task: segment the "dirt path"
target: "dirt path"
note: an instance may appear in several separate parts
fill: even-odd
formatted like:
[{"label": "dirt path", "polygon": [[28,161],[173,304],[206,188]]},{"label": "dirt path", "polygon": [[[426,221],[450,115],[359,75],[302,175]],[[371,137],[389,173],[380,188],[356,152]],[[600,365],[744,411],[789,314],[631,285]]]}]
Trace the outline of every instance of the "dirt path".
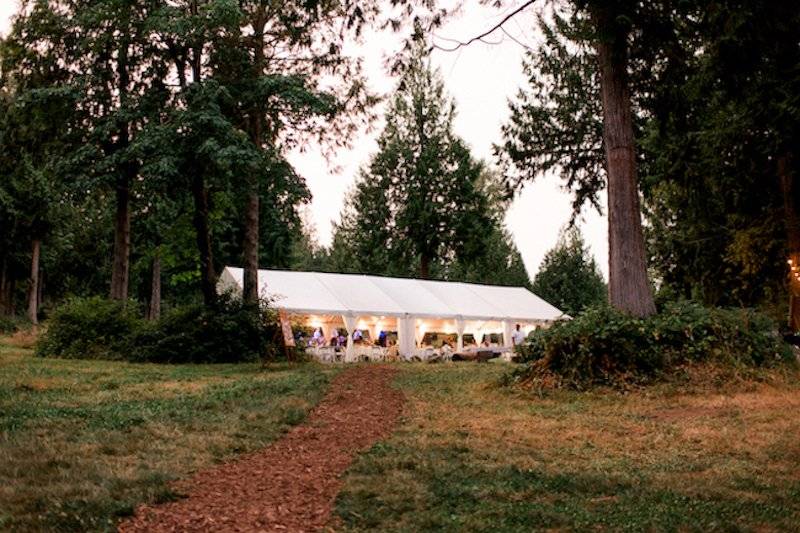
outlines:
[{"label": "dirt path", "polygon": [[134,517],[120,524],[120,531],[311,531],[321,529],[328,522],[334,500],[340,488],[340,477],[350,464],[355,454],[390,434],[400,415],[403,401],[403,394],[389,385],[397,370],[384,366],[366,366],[346,370],[335,378],[328,393],[303,424],[292,429],[282,438],[261,451],[246,455],[235,461],[201,472],[175,486],[178,491],[188,496],[184,499],[162,505],[140,507]]}]

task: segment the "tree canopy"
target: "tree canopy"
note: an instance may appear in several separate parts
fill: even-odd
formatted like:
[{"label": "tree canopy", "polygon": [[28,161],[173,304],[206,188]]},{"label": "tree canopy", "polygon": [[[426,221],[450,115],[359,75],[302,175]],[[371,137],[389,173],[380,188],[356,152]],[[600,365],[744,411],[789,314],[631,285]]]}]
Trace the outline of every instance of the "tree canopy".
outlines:
[{"label": "tree canopy", "polygon": [[[766,7],[759,1],[685,2],[662,0],[631,7],[628,69],[639,172],[637,189],[642,196],[648,266],[665,295],[694,298],[715,305],[774,305],[786,286],[786,260],[800,244],[789,232],[798,225],[792,211],[798,188],[792,184],[798,165],[789,146],[795,143],[798,120],[796,35],[792,32],[800,11],[796,4]],[[576,214],[584,202],[596,202],[598,192],[608,184],[600,81],[590,13],[580,2],[561,4],[551,16],[538,18],[545,44],[529,52],[525,67],[530,82],[511,104],[512,117],[503,129],[504,140],[497,147],[512,185],[550,171],[559,172],[574,193]]]},{"label": "tree canopy", "polygon": [[[452,127],[456,111],[441,74],[430,66],[430,29],[444,20],[436,1],[391,0],[392,15],[382,14],[380,2],[181,0],[24,0],[0,49],[0,309],[6,315],[26,307],[34,320],[40,307],[75,294],[106,294],[114,299],[147,302],[149,314],[157,314],[162,294],[174,303],[216,299],[216,276],[223,264],[244,264],[249,298],[257,294],[256,267],[329,269],[520,285],[528,283],[524,263],[502,219],[516,189],[546,173],[559,173],[572,194],[575,213],[587,203],[600,206],[603,193],[609,218],[609,303],[628,313],[643,316],[654,312],[653,286],[663,298],[693,298],[712,305],[766,306],[779,316],[790,306],[793,329],[800,329],[800,223],[797,215],[800,58],[796,35],[800,5],[747,0],[566,1],[546,4],[535,22],[544,39],[528,51],[523,69],[528,81],[510,102],[510,115],[495,146],[500,169],[477,159]],[[355,132],[375,118],[377,98],[367,88],[359,59],[344,46],[368,25],[398,27],[413,20],[415,32],[402,56],[391,59],[399,81],[389,100],[376,154],[360,170],[328,249],[308,241],[311,230],[302,214],[312,197],[303,177],[289,164],[288,153],[314,139],[329,153],[353,141]],[[427,20],[413,17],[417,6],[427,11]]]}]

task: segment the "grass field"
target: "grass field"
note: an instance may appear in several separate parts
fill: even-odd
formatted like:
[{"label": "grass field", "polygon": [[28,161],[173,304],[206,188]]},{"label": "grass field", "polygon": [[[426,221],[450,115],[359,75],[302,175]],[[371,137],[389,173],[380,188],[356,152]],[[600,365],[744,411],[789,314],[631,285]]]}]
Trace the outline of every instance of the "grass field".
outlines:
[{"label": "grass field", "polygon": [[144,501],[163,501],[176,497],[168,488],[169,481],[233,455],[262,447],[281,435],[290,426],[299,422],[321,397],[334,370],[313,365],[295,367],[277,366],[263,371],[258,365],[174,366],[141,365],[112,362],[42,359],[34,357],[29,349],[9,345],[10,339],[0,339],[0,530],[75,531],[113,529],[118,518],[130,514],[137,503]]},{"label": "grass field", "polygon": [[[528,531],[534,529],[586,530],[795,530],[800,522],[800,387],[796,376],[765,375],[773,380],[749,381],[723,387],[662,385],[635,392],[554,392],[543,397],[499,386],[507,365],[462,363],[437,365],[403,364],[396,383],[409,398],[404,417],[396,433],[355,460],[336,503],[334,526],[343,531]],[[0,338],[0,530],[109,530],[141,501],[164,501],[179,497],[168,489],[169,481],[233,455],[267,445],[303,417],[321,397],[336,368],[314,365],[278,366],[265,370],[256,365],[166,366],[35,358],[30,350]]]},{"label": "grass field", "polygon": [[532,529],[693,531],[710,530],[739,531],[796,531],[800,522],[800,391],[795,377],[772,384],[738,384],[723,392],[699,389],[688,395],[683,387],[665,385],[634,393],[605,392],[585,393],[561,392],[539,398],[495,386],[505,369],[493,365],[407,366],[397,382],[410,400],[403,425],[388,441],[375,446],[352,466],[336,504],[340,530],[412,531],[431,530],[470,531],[528,531]]}]

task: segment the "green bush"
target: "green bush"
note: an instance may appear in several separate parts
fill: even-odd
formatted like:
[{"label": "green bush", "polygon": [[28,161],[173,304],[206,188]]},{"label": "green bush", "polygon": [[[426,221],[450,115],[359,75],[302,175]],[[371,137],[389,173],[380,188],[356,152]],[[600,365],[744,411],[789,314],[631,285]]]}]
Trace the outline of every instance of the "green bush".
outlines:
[{"label": "green bush", "polygon": [[590,308],[573,320],[559,322],[550,328],[533,332],[526,343],[519,350],[519,357],[527,365],[516,371],[512,377],[516,381],[536,381],[541,384],[579,388],[595,385],[616,385],[622,383],[640,383],[656,379],[688,364],[709,362],[736,368],[770,366],[789,358],[791,352],[777,333],[777,325],[764,315],[752,310],[707,308],[693,303],[683,302],[665,305],[660,313],[645,319],[633,318],[607,306]]},{"label": "green bush", "polygon": [[47,324],[46,331],[37,343],[36,351],[39,356],[84,359],[126,359],[132,349],[131,338],[142,326],[137,307],[133,304],[96,297],[90,298],[73,298],[54,310]]},{"label": "green bush", "polygon": [[158,321],[143,320],[136,306],[99,298],[76,298],[56,309],[48,323],[44,334],[37,344],[37,355],[48,357],[124,360],[140,362],[171,363],[224,363],[254,361],[273,355],[280,332],[273,313],[264,304],[250,305],[228,295],[222,295],[213,306],[207,307],[200,304],[187,305],[170,310]]},{"label": "green bush", "polygon": [[274,314],[264,305],[245,304],[239,299],[223,294],[212,308],[197,304],[177,308],[165,314],[160,320],[146,324],[133,339],[134,349],[133,356],[136,360],[163,363],[225,363],[245,361],[255,361],[274,355],[274,349],[279,332]]},{"label": "green bush", "polygon": [[14,333],[22,329],[26,329],[31,326],[27,319],[13,316],[4,316],[0,315],[0,334]]}]

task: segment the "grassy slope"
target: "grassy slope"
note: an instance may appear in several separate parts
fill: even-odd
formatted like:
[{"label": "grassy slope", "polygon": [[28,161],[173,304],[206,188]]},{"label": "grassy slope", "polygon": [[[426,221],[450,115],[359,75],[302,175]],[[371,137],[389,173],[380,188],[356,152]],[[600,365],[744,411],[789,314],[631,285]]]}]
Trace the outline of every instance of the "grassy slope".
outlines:
[{"label": "grassy slope", "polygon": [[395,435],[358,459],[349,472],[335,508],[343,530],[412,531],[416,530],[525,531],[539,528],[637,530],[793,530],[800,521],[800,390],[797,385],[753,385],[747,390],[688,394],[668,385],[633,394],[560,392],[544,398],[527,397],[493,385],[505,370],[496,365],[408,366],[397,382],[410,399],[404,423]]},{"label": "grassy slope", "polygon": [[176,497],[167,487],[169,481],[237,453],[256,449],[270,443],[291,425],[298,423],[321,397],[334,370],[311,365],[292,368],[283,365],[264,372],[257,365],[181,366],[140,365],[112,362],[38,359],[28,350],[11,347],[0,338],[0,530],[112,530],[117,518],[129,514],[138,502],[161,501]]}]

